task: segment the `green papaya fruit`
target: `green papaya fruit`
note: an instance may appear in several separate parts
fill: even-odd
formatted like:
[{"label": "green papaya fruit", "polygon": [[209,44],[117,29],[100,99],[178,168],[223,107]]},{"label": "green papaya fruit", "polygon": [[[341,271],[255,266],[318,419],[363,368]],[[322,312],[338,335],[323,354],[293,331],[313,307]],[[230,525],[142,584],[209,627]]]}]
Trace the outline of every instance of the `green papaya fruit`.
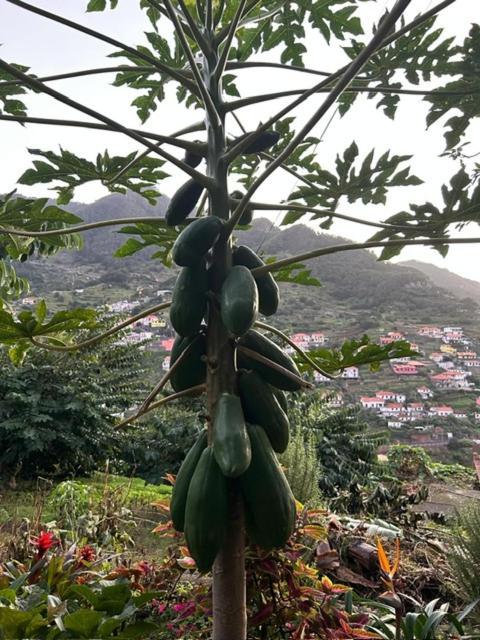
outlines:
[{"label": "green papaya fruit", "polygon": [[253,324],[256,318],[258,309],[258,292],[256,283],[249,269],[239,265],[231,268],[222,286],[220,297],[221,317],[225,326],[230,332],[236,336],[240,336],[247,332]]},{"label": "green papaya fruit", "polygon": [[184,532],[185,512],[188,491],[192,477],[202,453],[207,445],[207,433],[205,429],[200,435],[185,457],[179,470],[172,492],[170,504],[170,513],[173,524],[176,530],[180,532]]},{"label": "green papaya fruit", "polygon": [[[286,354],[274,343],[265,336],[254,330],[250,330],[238,340],[238,345],[245,347],[261,355],[284,368],[300,378],[300,373],[294,361]],[[237,351],[237,369],[244,369],[253,370],[261,375],[263,379],[276,388],[291,391],[299,391],[302,387],[300,382],[288,377],[283,373],[274,369],[266,364],[260,362],[238,350]]]},{"label": "green papaya fruit", "polygon": [[286,450],[289,440],[289,421],[273,392],[272,387],[255,371],[241,372],[238,379],[239,391],[244,415],[246,421],[263,427],[270,441],[272,448],[278,453],[282,453]]},{"label": "green papaya fruit", "polygon": [[195,559],[199,572],[206,572],[210,570],[217,555],[225,539],[228,513],[228,488],[227,481],[216,461],[211,447],[207,447],[202,453],[190,482],[187,496],[185,512],[185,537],[191,556]]},{"label": "green papaya fruit", "polygon": [[[254,278],[258,286],[259,299],[259,309],[260,313],[266,316],[270,316],[275,314],[278,308],[280,298],[278,285],[271,274],[269,273]],[[251,249],[243,244],[234,248],[233,253],[233,263],[236,265],[242,265],[252,270],[265,265],[264,261]]]},{"label": "green papaya fruit", "polygon": [[[191,150],[186,150],[183,161],[188,165],[193,168],[197,167],[202,161],[203,160],[203,156],[198,154]],[[194,142],[198,142],[198,139],[197,141]]]},{"label": "green papaya fruit", "polygon": [[285,393],[279,389],[274,388],[276,387],[271,387],[271,389],[276,398],[285,414],[288,415],[288,402],[287,397]]},{"label": "green papaya fruit", "polygon": [[202,384],[206,381],[206,363],[204,359],[206,352],[206,339],[203,333],[197,334],[199,335],[188,337],[177,336],[173,345],[170,358],[170,366],[173,366],[179,357],[187,347],[191,347],[185,357],[171,376],[170,381],[172,387],[177,392]]},{"label": "green papaya fruit", "polygon": [[165,216],[166,223],[170,226],[175,226],[181,224],[194,209],[204,189],[202,185],[198,184],[194,179],[190,179],[179,188],[173,196],[168,205]]},{"label": "green papaya fruit", "polygon": [[172,296],[172,303],[170,309],[170,320],[173,327],[178,334],[185,337],[196,335],[199,331],[204,316],[206,311],[207,301],[208,279],[205,261],[201,261],[196,267],[184,267],[181,271],[176,281]]},{"label": "green papaya fruit", "polygon": [[284,546],[294,529],[295,525],[296,511],[295,500],[287,480],[271,446],[265,431],[259,425],[248,425],[248,433],[251,441],[252,457],[250,465],[244,474],[240,476],[239,481],[246,508],[246,518],[247,532],[251,541],[266,550]]},{"label": "green papaya fruit", "polygon": [[234,478],[240,476],[248,468],[251,458],[251,449],[240,398],[234,394],[224,393],[219,396],[216,408],[213,431],[213,449],[216,461],[225,476]]},{"label": "green papaya fruit", "polygon": [[172,256],[175,263],[180,266],[185,266],[196,267],[206,254],[213,246],[217,240],[223,228],[223,223],[221,219],[215,216],[206,217],[195,219],[192,223],[185,227],[177,238],[172,249]]},{"label": "green papaya fruit", "polygon": [[[251,225],[253,218],[253,207],[249,204],[248,204],[237,223],[242,226]],[[233,211],[243,197],[243,193],[239,191],[235,191],[230,194],[231,205],[231,213]]]},{"label": "green papaya fruit", "polygon": [[[268,130],[260,133],[246,148],[241,154],[256,154],[265,151],[276,144],[280,138],[280,134],[277,132],[272,130]],[[239,142],[254,132],[247,132],[234,141],[231,146],[235,146]]]}]

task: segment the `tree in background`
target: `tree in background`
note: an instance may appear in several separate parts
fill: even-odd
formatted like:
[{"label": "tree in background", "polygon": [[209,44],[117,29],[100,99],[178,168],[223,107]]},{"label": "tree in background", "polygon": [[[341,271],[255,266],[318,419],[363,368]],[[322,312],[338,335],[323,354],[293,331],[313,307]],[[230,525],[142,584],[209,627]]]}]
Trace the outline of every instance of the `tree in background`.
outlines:
[{"label": "tree in background", "polygon": [[[206,392],[207,435],[201,435],[179,474],[172,502],[174,524],[185,531],[190,551],[202,571],[213,567],[213,640],[245,640],[246,632],[244,550],[246,525],[249,539],[265,548],[281,546],[292,529],[296,505],[272,449],[281,452],[289,439],[284,393],[308,387],[299,372],[310,369],[332,377],[351,365],[376,367],[384,359],[412,354],[404,342],[379,347],[366,337],[345,342],[340,349],[318,349],[307,354],[296,348],[297,364],[256,328],[289,343],[287,335],[256,319],[258,309],[263,316],[274,315],[279,302],[276,280],[316,285],[303,263],[314,258],[362,248],[382,248],[381,259],[391,258],[408,245],[428,245],[445,254],[449,245],[480,241],[474,237],[451,237],[451,231],[477,221],[480,192],[475,161],[465,153],[466,132],[472,118],[478,117],[480,28],[474,24],[463,44],[455,42],[434,25],[436,15],[456,2],[445,0],[407,22],[404,15],[410,4],[424,10],[423,3],[392,0],[370,36],[362,4],[351,0],[308,1],[260,0],[140,0],[151,26],[146,44],[134,46],[19,0],[6,0],[12,4],[112,45],[123,64],[38,78],[27,68],[0,59],[2,120],[93,129],[96,141],[100,131],[113,131],[134,141],[143,150],[116,157],[105,151],[87,160],[69,151],[31,150],[35,164],[18,179],[24,185],[54,183],[58,202],[7,195],[0,208],[3,308],[0,314],[0,338],[17,364],[31,347],[62,351],[88,348],[105,336],[80,343],[72,343],[72,330],[96,327],[95,312],[84,308],[50,315],[43,300],[34,311],[14,312],[7,302],[28,285],[14,275],[13,262],[79,245],[78,233],[89,228],[65,210],[77,187],[95,179],[113,191],[135,190],[153,203],[158,196],[156,185],[166,177],[167,163],[186,173],[188,180],[172,197],[165,220],[154,217],[98,221],[93,226],[126,225],[120,230],[131,235],[117,255],[129,255],[147,246],[157,247],[155,258],[182,266],[171,304],[171,321],[178,334],[170,370],[151,391],[132,420],[179,397]],[[457,160],[458,170],[441,190],[442,204],[420,201],[378,223],[338,211],[345,203],[386,204],[390,188],[420,185],[421,180],[410,172],[408,155],[360,150],[355,141],[339,151],[333,167],[315,153],[321,139],[312,134],[335,104],[342,115],[357,106],[359,94],[366,94],[385,116],[394,120],[402,97],[419,93],[428,102],[427,125],[442,125],[449,155]],[[369,241],[324,247],[266,263],[247,247],[235,247],[235,228],[249,224],[253,210],[285,211],[284,225],[309,216],[327,229],[338,219],[373,227],[376,231]],[[126,127],[109,116],[54,89],[55,79],[116,72],[115,84],[140,92],[133,102],[143,123],[160,107],[168,85],[174,85],[179,103],[203,112],[191,126],[171,134]],[[282,69],[287,83],[294,74],[304,78],[309,87],[241,97],[237,84],[238,77],[261,67]],[[334,71],[303,66],[310,31],[333,47],[341,43],[347,64]],[[24,101],[27,90],[43,93],[89,117],[78,121],[28,115]],[[277,169],[294,176],[300,185],[282,202],[263,203],[253,199],[260,187]],[[286,101],[253,131],[244,132],[239,111],[281,99]],[[116,8],[118,0],[89,0],[90,12]],[[169,380],[175,392],[154,401]],[[144,311],[145,316],[170,305],[164,302]],[[141,317],[139,313],[117,327],[121,328]],[[302,105],[300,120],[294,110]],[[429,80],[428,90],[418,85]]]},{"label": "tree in background", "polygon": [[9,362],[4,352],[0,352],[2,371],[0,382],[0,477],[13,483],[17,477],[30,479],[40,475],[53,475],[60,477],[89,473],[108,460],[118,457],[124,435],[113,430],[115,416],[130,408],[144,391],[144,353],[132,346],[113,344],[101,344],[87,353],[64,354],[34,352],[29,360],[16,368]]}]

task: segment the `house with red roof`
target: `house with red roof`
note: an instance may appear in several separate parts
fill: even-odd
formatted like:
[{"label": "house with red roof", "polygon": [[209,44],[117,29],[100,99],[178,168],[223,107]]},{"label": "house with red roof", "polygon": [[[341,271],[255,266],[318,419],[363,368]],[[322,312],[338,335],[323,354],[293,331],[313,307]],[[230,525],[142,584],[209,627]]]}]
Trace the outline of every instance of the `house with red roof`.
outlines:
[{"label": "house with red roof", "polygon": [[391,366],[394,373],[398,375],[414,375],[418,374],[417,367],[414,363],[408,362],[410,363],[393,363]]},{"label": "house with red roof", "polygon": [[363,408],[370,409],[380,409],[384,407],[385,402],[381,399],[377,397],[367,397],[363,396],[359,399]]},{"label": "house with red roof", "polygon": [[451,406],[447,405],[437,405],[439,406],[434,406],[430,407],[429,413],[432,415],[440,417],[445,417],[450,416],[454,414],[454,410]]}]

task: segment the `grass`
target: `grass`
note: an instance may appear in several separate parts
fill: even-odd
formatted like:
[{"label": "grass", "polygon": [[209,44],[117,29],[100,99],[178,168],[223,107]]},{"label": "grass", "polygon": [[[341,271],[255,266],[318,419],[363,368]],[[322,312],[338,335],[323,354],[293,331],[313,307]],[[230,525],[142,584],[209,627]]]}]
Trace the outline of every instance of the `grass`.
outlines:
[{"label": "grass", "polygon": [[130,524],[125,525],[125,531],[134,540],[135,546],[133,556],[157,560],[161,558],[165,542],[151,531],[162,518],[160,512],[151,503],[170,497],[172,487],[165,485],[152,485],[139,478],[131,478],[97,472],[91,477],[56,483],[40,479],[35,483],[25,483],[14,489],[1,489],[0,494],[0,529],[3,524],[8,529],[26,519],[34,524],[34,528],[39,528],[47,523],[56,522],[63,526],[61,520],[62,507],[81,515],[89,512],[102,513],[102,508],[108,508],[118,514],[124,509],[130,510],[131,514],[126,513],[125,518]]}]

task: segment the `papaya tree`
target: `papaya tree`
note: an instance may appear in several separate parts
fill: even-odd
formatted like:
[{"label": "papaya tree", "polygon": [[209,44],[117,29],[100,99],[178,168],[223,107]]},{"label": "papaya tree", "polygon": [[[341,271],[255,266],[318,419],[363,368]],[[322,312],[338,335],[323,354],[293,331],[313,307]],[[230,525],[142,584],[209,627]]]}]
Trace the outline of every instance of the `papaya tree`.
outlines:
[{"label": "papaya tree", "polygon": [[[51,184],[57,193],[56,202],[8,193],[0,202],[0,340],[17,364],[31,348],[65,351],[86,349],[148,314],[170,307],[170,320],[177,333],[169,369],[127,423],[180,397],[202,394],[205,400],[208,429],[193,446],[178,475],[171,506],[174,525],[183,531],[199,571],[213,571],[213,639],[240,640],[246,639],[245,543],[269,549],[285,544],[295,520],[295,501],[276,458],[289,442],[285,395],[311,386],[301,374],[314,370],[333,378],[349,365],[377,367],[382,360],[411,354],[408,344],[402,341],[379,347],[365,336],[345,342],[339,349],[321,348],[306,354],[276,327],[259,320],[259,316],[274,316],[279,304],[278,281],[315,285],[305,262],[339,252],[381,247],[380,259],[390,259],[408,245],[429,245],[444,255],[451,244],[479,242],[480,237],[452,236],[451,232],[479,222],[480,189],[475,154],[465,149],[470,122],[479,115],[480,28],[474,24],[462,43],[446,35],[434,23],[441,12],[455,12],[455,0],[444,0],[426,10],[423,2],[389,0],[387,10],[372,28],[362,2],[351,0],[227,0],[139,0],[150,29],[143,44],[128,43],[22,0],[4,0],[13,6],[111,45],[118,64],[39,77],[28,67],[0,58],[0,120],[32,125],[82,127],[95,144],[102,131],[116,132],[136,147],[125,157],[99,150],[86,159],[68,150],[30,149],[34,164],[19,177],[19,185]],[[90,228],[116,226],[131,236],[117,253],[125,256],[153,245],[157,260],[181,267],[171,301],[155,305],[83,342],[75,332],[96,327],[96,311],[82,308],[50,314],[44,300],[33,310],[16,312],[11,301],[29,287],[15,272],[15,262],[80,246],[82,233]],[[317,130],[335,107],[341,115],[357,107],[359,94],[365,94],[378,110],[371,117],[395,119],[400,101],[407,95],[422,95],[427,104],[427,126],[443,127],[447,153],[459,169],[441,189],[442,205],[422,200],[377,222],[338,211],[344,204],[386,205],[390,189],[421,184],[408,165],[409,156],[368,151],[363,157],[356,142],[339,151],[332,169],[319,157]],[[337,219],[375,228],[369,241],[335,244],[288,257],[261,259],[250,247],[239,244],[237,231],[249,226],[254,211],[284,211],[283,225],[309,218],[328,229]],[[143,126],[174,88],[179,105],[196,113],[190,125],[171,133],[130,128],[110,117],[107,106],[100,112],[56,89],[55,80],[93,75],[114,76],[114,85],[139,92],[133,103]],[[101,220],[85,224],[67,209],[77,187],[96,180],[112,192],[134,191],[154,204],[170,166],[184,174],[184,183],[171,197],[164,219],[154,216]],[[284,72],[284,87],[292,77],[304,77],[307,88],[241,96],[240,78],[262,68]],[[28,93],[42,93],[88,117],[77,121],[28,113]],[[295,177],[297,187],[281,202],[260,202],[254,195],[276,171]],[[305,58],[321,37],[346,63],[334,70],[305,67]],[[241,110],[262,105],[265,116],[252,131],[243,128]],[[115,10],[119,0],[89,0],[87,12]],[[292,360],[279,345],[289,344],[296,350]]]}]

